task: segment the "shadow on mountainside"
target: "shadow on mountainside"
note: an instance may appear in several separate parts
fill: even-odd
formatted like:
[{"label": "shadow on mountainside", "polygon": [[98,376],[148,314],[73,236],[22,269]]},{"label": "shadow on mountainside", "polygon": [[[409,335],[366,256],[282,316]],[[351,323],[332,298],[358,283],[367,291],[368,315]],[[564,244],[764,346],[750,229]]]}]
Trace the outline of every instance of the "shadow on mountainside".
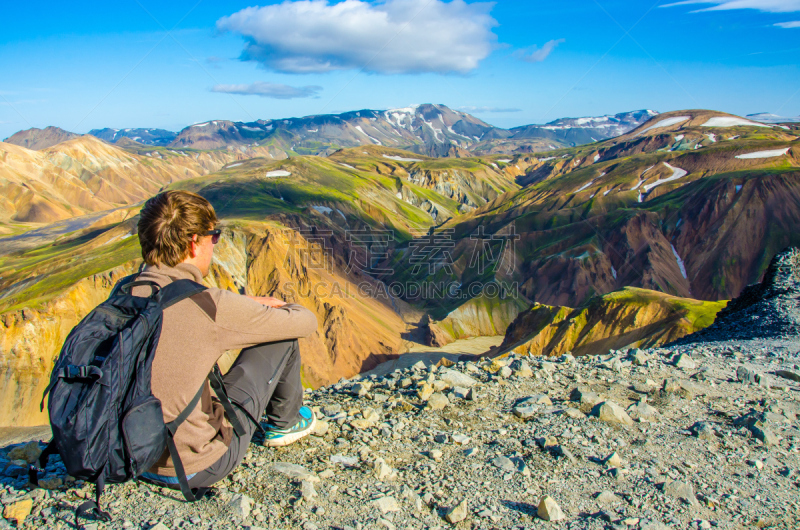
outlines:
[{"label": "shadow on mountainside", "polygon": [[789,247],[774,256],[761,282],[745,288],[741,295],[730,302],[724,309],[719,312],[713,324],[707,328],[673,342],[666,346],[681,345],[703,342],[742,340],[759,338],[800,340],[800,248]]}]

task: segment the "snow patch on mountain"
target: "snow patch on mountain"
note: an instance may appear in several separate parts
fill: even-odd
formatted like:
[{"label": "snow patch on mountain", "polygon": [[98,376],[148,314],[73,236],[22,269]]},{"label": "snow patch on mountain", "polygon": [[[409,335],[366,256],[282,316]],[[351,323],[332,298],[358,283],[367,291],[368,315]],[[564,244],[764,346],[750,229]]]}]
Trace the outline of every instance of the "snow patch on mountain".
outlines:
[{"label": "snow patch on mountain", "polygon": [[689,116],[676,116],[678,117],[673,117],[662,120],[642,131],[638,134],[643,134],[651,130],[658,128],[666,127],[687,121],[692,117]]},{"label": "snow patch on mountain", "polygon": [[786,155],[790,149],[789,147],[782,149],[761,151],[738,155],[734,158],[741,159],[754,159],[769,158],[781,156]]},{"label": "snow patch on mountain", "polygon": [[672,166],[666,162],[662,162],[666,167],[673,171],[673,174],[669,177],[665,179],[660,179],[650,184],[644,186],[645,192],[648,192],[656,187],[665,183],[677,180],[687,175],[688,175],[688,171],[678,168]]},{"label": "snow patch on mountain", "polygon": [[685,279],[688,279],[687,273],[685,267],[684,261],[681,258],[676,249],[674,245],[670,245],[673,253],[676,258],[680,271],[682,275]]},{"label": "snow patch on mountain", "polygon": [[421,162],[424,160],[413,158],[406,158],[398,156],[389,155],[383,154],[382,156],[385,158],[396,161],[403,162]]},{"label": "snow patch on mountain", "polygon": [[369,135],[365,132],[364,131],[361,126],[355,126],[355,130],[356,129],[371,140],[377,145],[382,145],[382,143],[378,140]]},{"label": "snow patch on mountain", "polygon": [[725,127],[742,126],[769,127],[768,125],[737,117],[724,117],[719,116],[710,118],[707,122],[702,125],[704,127]]}]

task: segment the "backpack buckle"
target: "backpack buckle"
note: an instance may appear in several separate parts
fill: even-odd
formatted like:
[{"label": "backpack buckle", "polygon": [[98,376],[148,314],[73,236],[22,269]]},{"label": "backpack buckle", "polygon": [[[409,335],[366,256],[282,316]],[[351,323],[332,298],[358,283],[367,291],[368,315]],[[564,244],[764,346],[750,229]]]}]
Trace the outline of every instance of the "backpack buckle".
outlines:
[{"label": "backpack buckle", "polygon": [[103,372],[99,367],[93,366],[81,366],[69,365],[62,369],[58,377],[65,379],[93,379],[97,380],[103,377]]}]

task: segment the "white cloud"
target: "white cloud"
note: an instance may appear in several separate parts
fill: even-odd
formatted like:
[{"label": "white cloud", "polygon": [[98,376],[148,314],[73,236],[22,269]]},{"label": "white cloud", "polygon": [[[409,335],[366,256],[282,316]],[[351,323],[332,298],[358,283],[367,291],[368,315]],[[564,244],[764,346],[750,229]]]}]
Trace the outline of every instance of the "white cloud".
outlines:
[{"label": "white cloud", "polygon": [[424,73],[469,73],[492,51],[497,38],[491,30],[498,23],[489,14],[493,4],[484,2],[468,4],[462,0],[389,0],[376,4],[360,0],[347,0],[333,4],[326,0],[299,0],[261,7],[249,7],[217,21],[218,30],[240,33],[248,41],[240,58],[258,62],[269,69],[289,73],[314,73],[363,68],[367,72],[386,74]]},{"label": "white cloud", "polygon": [[540,48],[536,46],[523,50],[519,50],[515,52],[514,56],[524,61],[533,63],[544,61],[559,44],[565,42],[565,39],[558,39],[556,40],[551,40],[546,43]]},{"label": "white cloud", "polygon": [[468,113],[510,113],[519,112],[522,110],[518,108],[505,108],[482,106],[463,106],[458,109]]},{"label": "white cloud", "polygon": [[788,29],[791,28],[800,28],[800,21],[793,21],[789,22],[786,22],[776,23],[775,26]]},{"label": "white cloud", "polygon": [[315,97],[323,88],[319,86],[315,86],[293,87],[288,85],[263,82],[257,82],[250,84],[232,84],[226,85],[220,84],[213,87],[211,91],[216,92],[243,95],[254,95],[276,99],[289,99]]},{"label": "white cloud", "polygon": [[714,6],[698,10],[699,11],[733,10],[740,9],[754,9],[765,12],[779,13],[800,11],[800,0],[689,0],[667,4],[660,7],[669,7],[686,5],[709,4],[715,4]]}]

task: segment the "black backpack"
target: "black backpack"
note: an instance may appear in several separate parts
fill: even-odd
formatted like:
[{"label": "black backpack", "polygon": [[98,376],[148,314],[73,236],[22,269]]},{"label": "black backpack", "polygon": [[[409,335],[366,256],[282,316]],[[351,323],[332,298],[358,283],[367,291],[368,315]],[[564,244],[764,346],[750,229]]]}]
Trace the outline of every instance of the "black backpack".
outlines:
[{"label": "black backpack", "polygon": [[[95,499],[85,502],[76,509],[76,527],[79,517],[95,511],[102,520],[110,521],[111,517],[99,507],[105,483],[120,483],[137,478],[149,469],[169,450],[183,495],[190,502],[198,500],[206,493],[204,488],[193,490],[189,487],[184,469],[173,439],[178,427],[195,408],[201,396],[204,383],[191,401],[174,421],[164,424],[161,403],[151,392],[151,367],[160,335],[163,311],[170,306],[205,291],[205,286],[189,280],[176,280],[162,288],[150,281],[134,281],[136,274],[122,279],[115,287],[108,299],[90,312],[69,334],[58,357],[42,401],[50,393],[48,408],[53,438],[44,450],[37,465],[30,468],[30,481],[35,484],[50,455],[58,452],[70,476],[95,483]],[[242,437],[244,430],[227,396],[219,369],[216,364],[208,377],[235,432]],[[132,287],[148,285],[155,291],[149,298],[130,295]],[[260,424],[246,413],[260,430]]]}]

